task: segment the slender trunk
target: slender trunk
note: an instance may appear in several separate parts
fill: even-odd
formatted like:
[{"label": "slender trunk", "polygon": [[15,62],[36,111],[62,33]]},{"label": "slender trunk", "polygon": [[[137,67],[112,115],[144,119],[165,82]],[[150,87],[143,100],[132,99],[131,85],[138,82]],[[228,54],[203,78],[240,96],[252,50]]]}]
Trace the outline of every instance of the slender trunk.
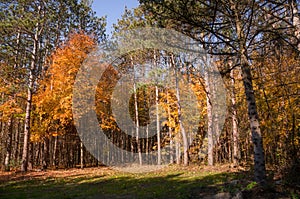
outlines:
[{"label": "slender trunk", "polygon": [[170,142],[170,162],[171,164],[174,163],[173,150],[173,142],[172,133],[172,129],[170,123],[171,125],[171,112],[170,108],[169,93],[167,89],[167,104],[166,102],[167,106],[168,121],[169,123],[168,130]]},{"label": "slender trunk", "polygon": [[297,7],[299,3],[298,4],[296,0],[291,0],[292,12],[292,20],[293,24],[295,31],[294,29],[294,34],[297,40],[296,43],[297,48],[300,52],[300,18],[298,13],[299,13],[298,7]]},{"label": "slender trunk", "polygon": [[158,88],[159,87],[155,86],[155,93],[156,101],[155,99],[156,105],[156,124],[157,130],[156,128],[157,138],[158,156],[157,163],[159,165],[161,165],[161,143],[160,130],[159,113],[159,100],[158,96],[159,92],[158,93]]},{"label": "slender trunk", "polygon": [[180,162],[181,155],[180,152],[180,143],[178,139],[179,137],[178,135],[175,140],[175,145],[176,149],[175,147],[176,153],[176,164],[178,164],[179,166]]},{"label": "slender trunk", "polygon": [[[136,87],[135,76],[134,74],[134,86],[133,84],[134,90],[134,97],[135,113],[136,129],[136,139],[138,154],[139,160],[139,164],[142,165],[142,155],[140,142],[139,137],[139,121],[138,104],[137,91]],[[134,67],[133,62],[132,56],[131,58],[131,63],[132,67]],[[134,73],[135,75],[135,70]]]},{"label": "slender trunk", "polygon": [[44,138],[43,151],[43,155],[42,166],[43,170],[46,170],[48,168],[49,162],[49,138],[47,137]]},{"label": "slender trunk", "polygon": [[30,69],[29,74],[29,81],[27,91],[26,111],[25,111],[24,132],[24,141],[22,157],[21,170],[22,172],[27,171],[28,163],[28,151],[30,140],[30,123],[31,115],[32,99],[34,84],[34,78],[35,74],[34,74],[36,66],[37,61],[37,57],[39,37],[39,31],[38,26],[39,28],[39,23],[37,23],[36,26],[35,34],[33,40],[33,46]]},{"label": "slender trunk", "polygon": [[82,170],[84,167],[84,146],[82,141],[80,141],[80,166]]},{"label": "slender trunk", "polygon": [[208,140],[208,146],[207,150],[208,156],[208,164],[209,166],[213,166],[214,164],[214,160],[213,149],[214,145],[213,134],[213,122],[212,105],[212,101],[211,96],[212,98],[211,89],[211,80],[209,76],[209,73],[208,68],[205,72],[205,85],[206,95],[207,113],[207,122],[208,128],[207,132]]},{"label": "slender trunk", "polygon": [[14,161],[17,163],[19,160],[19,156],[18,158],[19,154],[19,137],[20,137],[19,133],[20,133],[19,129],[20,125],[20,121],[18,119],[17,124],[15,130],[15,135],[14,150]]},{"label": "slender trunk", "polygon": [[33,151],[34,153],[33,147],[33,143],[31,142],[29,143],[28,158],[28,170],[32,170],[34,165],[32,164],[34,163],[33,160],[34,156]]},{"label": "slender trunk", "polygon": [[58,136],[54,136],[54,142],[53,157],[53,165],[56,169],[58,165],[57,158],[57,148]]},{"label": "slender trunk", "polygon": [[[245,60],[243,64],[242,62],[242,68],[243,80],[248,108],[248,115],[250,122],[251,133],[252,137],[252,141],[254,145],[254,173],[255,181],[264,184],[266,179],[265,161],[263,145],[263,140],[260,127],[259,120],[254,92],[252,82],[252,78],[250,68],[250,67]],[[246,60],[245,56],[243,59]]]},{"label": "slender trunk", "polygon": [[[245,93],[248,109],[248,114],[250,125],[252,140],[254,147],[254,177],[255,181],[259,183],[264,184],[266,180],[266,176],[265,161],[263,145],[263,140],[260,127],[258,114],[255,97],[253,88],[252,77],[251,71],[250,64],[247,58],[247,54],[246,41],[245,36],[242,30],[242,23],[238,12],[236,12],[235,24],[236,26],[237,36],[240,43],[239,50],[240,48],[239,56],[241,67],[244,87]],[[235,3],[231,2],[234,10],[238,10]]]},{"label": "slender trunk", "polygon": [[27,92],[27,97],[26,108],[24,126],[24,141],[22,157],[21,170],[22,172],[27,171],[28,163],[28,151],[30,139],[30,118],[31,112],[32,98],[33,80],[33,71],[30,72],[28,91]]},{"label": "slender trunk", "polygon": [[[157,144],[157,164],[160,165],[161,165],[161,140],[160,129],[159,106],[159,95],[158,88],[157,83],[158,85],[158,78],[156,73],[155,75],[156,79],[155,92],[155,98],[156,116],[156,126]],[[158,67],[157,66],[157,58],[156,51],[154,51],[153,64],[155,67],[155,71]]]},{"label": "slender trunk", "polygon": [[10,171],[10,163],[11,159],[12,145],[12,129],[13,131],[12,124],[12,119],[11,117],[8,121],[7,126],[7,138],[6,153],[4,167],[5,165],[5,171]]},{"label": "slender trunk", "polygon": [[181,107],[180,96],[179,87],[178,70],[176,66],[175,69],[176,77],[175,75],[176,85],[176,94],[177,102],[178,116],[178,120],[180,131],[182,136],[183,144],[183,162],[186,167],[188,164],[188,141],[184,126],[183,126],[182,122],[181,113]]},{"label": "slender trunk", "polygon": [[146,153],[148,156],[149,150],[149,126],[147,123],[146,130]]},{"label": "slender trunk", "polygon": [[232,107],[232,127],[233,145],[233,162],[234,166],[237,166],[239,163],[239,151],[238,142],[239,133],[238,135],[237,113],[236,104],[235,87],[234,70],[232,70],[231,73],[231,79],[232,93],[231,97]]}]

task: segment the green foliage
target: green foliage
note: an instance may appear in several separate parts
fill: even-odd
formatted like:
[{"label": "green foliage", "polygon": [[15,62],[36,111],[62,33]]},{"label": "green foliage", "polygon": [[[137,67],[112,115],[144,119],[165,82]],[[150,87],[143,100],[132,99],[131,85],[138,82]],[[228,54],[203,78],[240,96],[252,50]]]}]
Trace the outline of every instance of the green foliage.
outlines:
[{"label": "green foliage", "polygon": [[246,187],[245,190],[250,190],[257,186],[257,182],[253,182],[249,183]]}]

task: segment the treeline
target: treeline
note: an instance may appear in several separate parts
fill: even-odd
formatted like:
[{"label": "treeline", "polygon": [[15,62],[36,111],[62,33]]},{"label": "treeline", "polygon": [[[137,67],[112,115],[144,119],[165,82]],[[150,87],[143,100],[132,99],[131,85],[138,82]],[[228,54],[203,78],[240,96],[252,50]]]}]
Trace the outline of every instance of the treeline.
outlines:
[{"label": "treeline", "polygon": [[[297,1],[284,1],[280,2],[258,1],[182,1],[173,0],[159,1],[140,1],[141,5],[132,11],[127,10],[115,26],[113,37],[119,39],[124,30],[146,27],[161,27],[178,31],[194,39],[213,57],[226,89],[226,112],[216,111],[211,102],[217,89],[208,79],[207,74],[197,75],[194,65],[180,55],[158,49],[149,49],[128,53],[121,58],[118,67],[109,66],[99,81],[96,91],[95,104],[98,121],[108,140],[121,149],[121,153],[115,154],[111,151],[100,151],[103,155],[95,158],[84,146],[75,128],[72,111],[73,86],[79,69],[88,55],[96,49],[97,43],[106,39],[104,34],[105,22],[104,18],[97,18],[86,3],[74,1],[32,1],[1,1],[1,32],[1,75],[0,138],[1,144],[0,159],[4,170],[21,167],[22,172],[35,167],[49,168],[72,167],[78,166],[82,167],[128,160],[128,151],[137,154],[135,162],[156,164],[175,163],[179,164],[202,163],[213,165],[217,163],[254,164],[255,181],[264,183],[266,179],[266,165],[275,169],[285,176],[293,176],[299,167],[300,132],[299,87],[299,79],[300,21]],[[124,86],[119,90],[130,93],[127,107],[118,106],[118,115],[129,111],[129,116],[134,125],[119,124],[112,106],[123,101],[112,102],[115,95],[114,91],[124,71],[143,77],[151,76],[158,81],[140,83],[133,81],[133,88],[129,90]],[[174,77],[174,86],[167,87],[163,85],[167,73]],[[188,117],[193,125],[183,126],[183,117]],[[141,154],[150,154],[157,153],[155,157],[145,160]],[[224,114],[226,118],[223,126],[217,126]],[[192,106],[192,98],[197,101],[196,106]]]},{"label": "treeline", "polygon": [[[21,171],[26,171],[30,162],[30,166],[40,164],[31,162],[41,159],[34,140],[34,130],[33,125],[36,119],[36,104],[33,99],[41,88],[39,82],[46,78],[46,72],[53,61],[51,57],[55,49],[59,49],[67,40],[70,34],[81,32],[92,35],[95,42],[105,39],[105,18],[98,18],[87,3],[75,0],[65,1],[54,1],[50,0],[43,1],[29,0],[31,1],[8,0],[0,2],[1,10],[0,16],[1,18],[0,28],[1,36],[1,81],[0,79],[1,90],[1,161],[7,171],[12,165],[21,167]],[[71,140],[63,141],[58,138],[58,143],[64,143],[66,144]],[[49,150],[46,143],[44,149]],[[62,146],[58,145],[58,149]]]}]

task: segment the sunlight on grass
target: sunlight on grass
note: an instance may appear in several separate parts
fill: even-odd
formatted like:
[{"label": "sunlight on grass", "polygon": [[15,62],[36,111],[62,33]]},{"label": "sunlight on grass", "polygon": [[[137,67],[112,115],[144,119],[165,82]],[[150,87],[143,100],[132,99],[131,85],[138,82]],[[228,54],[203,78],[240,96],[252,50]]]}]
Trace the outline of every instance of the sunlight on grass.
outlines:
[{"label": "sunlight on grass", "polygon": [[[106,168],[83,169],[83,170],[76,169],[70,170],[68,174],[65,174],[66,171],[57,172],[51,176],[51,171],[43,173],[48,176],[35,175],[38,177],[17,178],[0,184],[0,199],[29,198],[40,198],[44,199],[53,198],[141,198],[201,198],[205,196],[222,192],[226,192],[233,195],[240,190],[250,188],[253,184],[251,180],[246,180],[246,174],[239,172],[227,172],[204,170],[200,167],[182,167],[172,165],[162,170],[144,173],[129,173],[116,171]],[[236,181],[239,183],[230,183]],[[242,184],[239,182],[245,182]]]}]

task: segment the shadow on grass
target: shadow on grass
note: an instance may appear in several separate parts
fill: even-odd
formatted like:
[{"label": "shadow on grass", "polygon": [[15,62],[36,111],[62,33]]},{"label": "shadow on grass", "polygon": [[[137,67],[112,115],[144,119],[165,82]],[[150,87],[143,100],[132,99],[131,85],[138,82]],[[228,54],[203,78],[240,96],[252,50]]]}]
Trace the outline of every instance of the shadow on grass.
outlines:
[{"label": "shadow on grass", "polygon": [[[169,172],[167,171],[162,173],[133,174],[123,173],[118,173],[110,175],[103,175],[87,176],[81,175],[62,178],[55,178],[51,177],[44,179],[36,178],[24,180],[17,180],[0,185],[0,199],[11,198],[17,199],[20,198],[70,198],[105,198],[109,199],[118,198],[130,199],[135,198],[211,198],[218,193],[225,193],[232,196],[241,190],[246,188],[249,183],[249,172],[204,173],[200,171],[187,172],[181,171],[175,171]],[[249,197],[242,198],[252,198],[253,193],[248,192]],[[280,198],[273,194],[271,198]],[[255,198],[259,198],[257,194]]]}]

